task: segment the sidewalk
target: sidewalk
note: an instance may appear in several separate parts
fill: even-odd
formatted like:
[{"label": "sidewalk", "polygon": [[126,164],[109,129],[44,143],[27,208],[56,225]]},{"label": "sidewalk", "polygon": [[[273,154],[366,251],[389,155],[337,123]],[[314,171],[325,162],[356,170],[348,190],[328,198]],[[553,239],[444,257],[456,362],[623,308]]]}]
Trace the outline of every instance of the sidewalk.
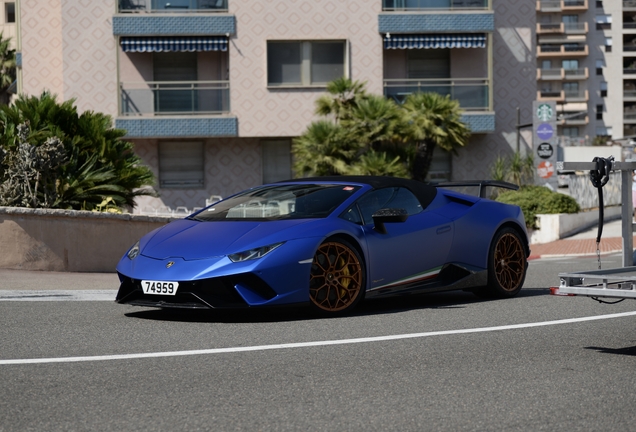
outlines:
[{"label": "sidewalk", "polygon": [[[596,255],[596,246],[597,226],[568,238],[555,241],[550,243],[542,244],[530,245],[531,253],[529,259],[534,259],[550,257],[575,256],[592,256]],[[621,234],[622,222],[621,219],[605,223],[599,247],[601,255],[622,252],[622,239]]]}]

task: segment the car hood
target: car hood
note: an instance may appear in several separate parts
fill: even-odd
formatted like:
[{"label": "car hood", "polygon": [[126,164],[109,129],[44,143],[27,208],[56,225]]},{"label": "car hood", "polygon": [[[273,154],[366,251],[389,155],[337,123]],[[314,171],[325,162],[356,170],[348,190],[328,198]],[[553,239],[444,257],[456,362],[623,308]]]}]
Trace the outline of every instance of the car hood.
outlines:
[{"label": "car hood", "polygon": [[149,238],[143,247],[141,254],[148,257],[157,259],[180,258],[187,260],[203,259],[222,256],[300,237],[320,236],[312,227],[316,220],[295,220],[256,222],[252,221],[212,222],[202,222],[185,219],[170,223],[154,233],[149,234]]}]

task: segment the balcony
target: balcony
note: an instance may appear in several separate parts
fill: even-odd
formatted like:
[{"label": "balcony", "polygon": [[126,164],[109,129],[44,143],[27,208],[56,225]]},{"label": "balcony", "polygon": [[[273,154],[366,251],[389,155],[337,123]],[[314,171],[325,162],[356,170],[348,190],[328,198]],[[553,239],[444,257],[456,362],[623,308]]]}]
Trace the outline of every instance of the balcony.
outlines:
[{"label": "balcony", "polygon": [[566,34],[588,34],[588,22],[574,23],[562,23],[537,23],[537,27],[536,31],[538,35]]},{"label": "balcony", "polygon": [[573,44],[571,45],[565,44],[561,45],[539,45],[537,48],[537,58],[546,57],[581,57],[586,56],[589,54],[587,45],[583,45]]},{"label": "balcony", "polygon": [[566,103],[575,102],[587,102],[589,99],[589,95],[588,90],[567,90],[567,89],[563,91],[564,93],[564,99]]},{"label": "balcony", "polygon": [[558,124],[562,126],[577,126],[586,125],[590,122],[586,112],[581,112],[576,114],[570,114],[562,116],[558,120]]},{"label": "balcony", "polygon": [[623,0],[622,4],[624,10],[636,10],[636,0]]},{"label": "balcony", "polygon": [[540,12],[576,12],[574,11],[582,12],[588,10],[588,0],[537,0],[536,10]]},{"label": "balcony", "polygon": [[212,115],[228,114],[230,110],[229,95],[229,81],[181,81],[167,82],[132,82],[120,83],[120,116],[148,116],[177,115],[181,116]]},{"label": "balcony", "polygon": [[630,107],[631,108],[625,108],[625,110],[623,114],[623,119],[625,123],[635,124],[636,122],[636,110]]},{"label": "balcony", "polygon": [[538,90],[537,93],[537,100],[542,101],[550,101],[561,102],[561,103],[565,101],[565,96],[563,90]]},{"label": "balcony", "polygon": [[537,80],[548,81],[573,80],[584,80],[589,77],[588,68],[570,69],[557,68],[555,69],[537,69]]},{"label": "balcony", "polygon": [[452,79],[384,79],[384,93],[385,97],[391,98],[401,104],[409,94],[420,92],[424,93],[429,92],[437,93],[443,95],[450,95],[451,98],[459,101],[461,109],[467,111],[490,111],[492,106],[489,94],[489,80],[485,78],[476,78]]},{"label": "balcony", "polygon": [[537,100],[542,101],[554,101],[559,103],[582,102],[587,102],[589,99],[589,94],[587,90],[539,90],[537,93]]},{"label": "balcony", "polygon": [[442,10],[485,10],[490,9],[489,0],[383,0],[382,7],[384,11],[409,11]]},{"label": "balcony", "polygon": [[120,0],[118,6],[118,13],[198,13],[203,12],[207,13],[214,12],[228,12],[228,0]]}]

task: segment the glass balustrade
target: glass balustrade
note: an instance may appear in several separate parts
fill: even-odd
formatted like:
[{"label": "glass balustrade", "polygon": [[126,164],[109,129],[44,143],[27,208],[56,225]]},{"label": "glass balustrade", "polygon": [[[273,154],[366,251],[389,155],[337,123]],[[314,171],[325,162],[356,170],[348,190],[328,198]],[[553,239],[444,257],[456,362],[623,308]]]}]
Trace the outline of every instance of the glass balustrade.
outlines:
[{"label": "glass balustrade", "polygon": [[119,0],[119,12],[123,13],[142,12],[176,12],[180,13],[185,12],[227,12],[228,8],[228,0]]},{"label": "glass balustrade", "polygon": [[121,103],[120,112],[122,116],[149,115],[209,115],[230,113],[229,86],[229,81],[180,81],[178,82],[158,82],[120,83],[120,91]]},{"label": "glass balustrade", "polygon": [[410,94],[419,92],[424,93],[437,93],[443,95],[448,95],[453,99],[458,100],[463,110],[470,110],[485,111],[490,109],[489,96],[489,86],[488,79],[391,79],[389,80],[384,80],[384,95],[400,103],[404,102],[405,98]]}]

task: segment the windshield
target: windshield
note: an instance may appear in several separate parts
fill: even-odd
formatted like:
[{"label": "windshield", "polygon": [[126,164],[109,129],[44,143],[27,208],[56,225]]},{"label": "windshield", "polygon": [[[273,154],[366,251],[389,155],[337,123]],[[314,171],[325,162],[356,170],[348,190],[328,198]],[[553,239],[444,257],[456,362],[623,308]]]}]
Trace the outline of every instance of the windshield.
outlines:
[{"label": "windshield", "polygon": [[323,218],[327,216],[361,187],[357,186],[313,184],[271,185],[249,190],[215,204],[195,215],[189,219],[203,221],[238,220],[274,220],[312,218]]}]

